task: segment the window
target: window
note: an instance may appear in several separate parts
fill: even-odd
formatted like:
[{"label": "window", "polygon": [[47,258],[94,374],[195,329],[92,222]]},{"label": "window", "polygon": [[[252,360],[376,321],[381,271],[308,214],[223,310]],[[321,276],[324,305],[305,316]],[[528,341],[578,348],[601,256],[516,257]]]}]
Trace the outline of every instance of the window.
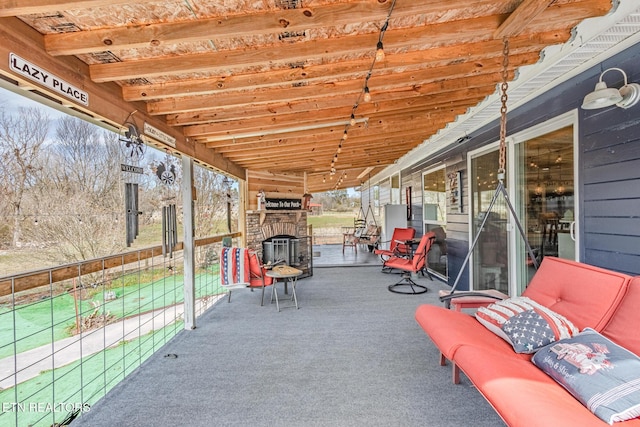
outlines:
[{"label": "window", "polygon": [[447,266],[446,225],[446,213],[447,209],[446,202],[446,189],[445,168],[429,171],[423,174],[423,216],[424,232],[433,231],[436,235],[436,240],[428,256],[428,260],[429,270],[444,278],[448,276]]},{"label": "window", "polygon": [[397,174],[390,177],[391,190],[390,199],[390,203],[393,204],[401,204],[400,181],[400,176],[401,175]]},{"label": "window", "polygon": [[446,193],[445,170],[442,168],[435,171],[423,174],[423,217],[425,224],[446,225]]}]

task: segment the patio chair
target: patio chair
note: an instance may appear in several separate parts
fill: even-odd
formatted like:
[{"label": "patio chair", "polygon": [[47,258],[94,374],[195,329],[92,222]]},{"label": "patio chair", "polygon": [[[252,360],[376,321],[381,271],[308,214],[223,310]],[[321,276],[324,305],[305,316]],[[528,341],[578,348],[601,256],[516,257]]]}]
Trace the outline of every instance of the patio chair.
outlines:
[{"label": "patio chair", "polygon": [[365,232],[367,227],[365,219],[354,219],[354,227],[343,227],[343,241],[342,250],[344,254],[345,247],[353,247],[357,254],[357,246],[360,242],[360,238]]},{"label": "patio chair", "polygon": [[[428,232],[421,237],[419,245],[411,258],[393,256],[387,260],[386,265],[390,268],[397,269],[404,272],[400,281],[392,285],[388,286],[389,291],[396,293],[407,294],[418,294],[427,292],[428,288],[415,282],[411,276],[421,271],[424,275],[425,270],[431,280],[431,276],[427,270],[427,255],[436,237],[434,232]],[[406,291],[401,291],[403,286],[409,286],[412,292]]]},{"label": "patio chair", "polygon": [[245,248],[233,248],[223,247],[221,252],[220,261],[220,276],[221,286],[229,291],[228,302],[231,300],[231,294],[233,290],[250,288],[253,292],[253,288],[262,288],[261,307],[264,302],[264,288],[273,284],[273,278],[266,276],[264,267],[261,263],[256,252]]},{"label": "patio chair", "polygon": [[388,249],[380,248],[374,250],[375,254],[380,256],[383,264],[382,269],[383,272],[389,272],[392,270],[386,266],[386,261],[392,257],[409,257],[411,254],[411,246],[406,243],[408,241],[414,238],[416,230],[410,227],[406,228],[394,228],[391,240],[381,243],[388,243]]}]

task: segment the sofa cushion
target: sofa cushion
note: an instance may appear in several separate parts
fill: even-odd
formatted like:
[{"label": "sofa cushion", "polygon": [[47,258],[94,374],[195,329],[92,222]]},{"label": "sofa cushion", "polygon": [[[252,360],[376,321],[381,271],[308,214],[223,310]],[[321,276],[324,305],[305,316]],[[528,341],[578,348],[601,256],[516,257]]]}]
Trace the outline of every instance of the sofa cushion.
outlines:
[{"label": "sofa cushion", "polygon": [[640,416],[640,358],[592,329],[588,328],[574,337],[556,342],[539,350],[532,358],[533,363],[566,389],[599,418],[610,424],[616,421],[622,421]]},{"label": "sofa cushion", "polygon": [[550,257],[545,257],[536,273],[522,295],[530,298],[553,311],[566,317],[580,330],[589,327],[599,331],[606,325],[626,291],[631,276],[573,261]]},{"label": "sofa cushion", "polygon": [[[456,363],[506,423],[510,427],[554,426],[571,427],[603,427],[607,425],[588,410],[562,387],[529,361],[518,357],[517,353],[485,349],[479,351],[473,346],[460,346],[456,352]],[[640,425],[633,420],[624,424],[636,427]]]},{"label": "sofa cushion", "polygon": [[472,345],[477,348],[483,349],[497,348],[514,353],[508,343],[480,325],[473,316],[466,313],[452,310],[439,306],[425,304],[418,307],[415,314],[416,321],[424,330],[445,357],[452,361],[456,350],[460,345]]},{"label": "sofa cushion", "polygon": [[478,309],[475,316],[482,325],[511,344],[514,350],[519,353],[532,353],[544,346],[559,339],[571,337],[579,332],[568,319],[526,297],[516,297],[503,300]]},{"label": "sofa cushion", "polygon": [[602,331],[602,334],[635,354],[640,356],[640,336],[635,327],[630,327],[630,325],[637,325],[638,321],[638,310],[640,310],[640,277],[635,277],[631,282],[625,295],[610,321]]}]

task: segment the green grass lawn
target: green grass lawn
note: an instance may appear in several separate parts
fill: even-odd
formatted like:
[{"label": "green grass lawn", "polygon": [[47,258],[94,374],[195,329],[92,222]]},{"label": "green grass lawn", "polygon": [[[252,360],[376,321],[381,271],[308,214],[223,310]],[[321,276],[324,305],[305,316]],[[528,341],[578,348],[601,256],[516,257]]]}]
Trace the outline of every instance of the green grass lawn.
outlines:
[{"label": "green grass lawn", "polygon": [[356,215],[351,212],[346,212],[342,213],[335,213],[325,214],[321,216],[314,216],[308,215],[307,220],[308,224],[312,225],[314,230],[318,229],[327,228],[337,228],[353,226]]},{"label": "green grass lawn", "polygon": [[[14,352],[19,353],[71,336],[75,328],[76,316],[76,307],[73,293],[66,292],[50,298],[46,296],[34,302],[17,306],[12,313],[10,305],[0,306],[0,358],[11,356]],[[100,307],[100,313],[108,313],[119,319],[136,315],[183,302],[183,276],[179,274],[163,277],[138,285],[136,273],[119,278],[107,287],[89,291],[89,299],[78,299],[78,313],[82,318],[92,314],[96,307]],[[218,266],[214,265],[209,271],[202,271],[196,277],[196,298],[223,292],[219,287]],[[108,301],[102,305],[105,294],[110,291],[115,292],[116,299]]]}]

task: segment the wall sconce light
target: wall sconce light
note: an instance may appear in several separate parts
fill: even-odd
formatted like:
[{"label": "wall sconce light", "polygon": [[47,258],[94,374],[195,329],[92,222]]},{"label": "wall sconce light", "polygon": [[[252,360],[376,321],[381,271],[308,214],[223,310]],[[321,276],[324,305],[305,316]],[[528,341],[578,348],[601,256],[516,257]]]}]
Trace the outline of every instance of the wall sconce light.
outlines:
[{"label": "wall sconce light", "polygon": [[[629,108],[637,104],[640,99],[640,84],[636,83],[628,83],[626,74],[622,69],[616,68],[609,68],[602,72],[593,92],[586,95],[583,101],[582,108],[588,110],[608,107],[614,105],[623,108]],[[602,79],[605,73],[612,70],[616,70],[621,72],[624,78],[624,84],[620,89],[612,88],[608,88],[606,84]]]}]

